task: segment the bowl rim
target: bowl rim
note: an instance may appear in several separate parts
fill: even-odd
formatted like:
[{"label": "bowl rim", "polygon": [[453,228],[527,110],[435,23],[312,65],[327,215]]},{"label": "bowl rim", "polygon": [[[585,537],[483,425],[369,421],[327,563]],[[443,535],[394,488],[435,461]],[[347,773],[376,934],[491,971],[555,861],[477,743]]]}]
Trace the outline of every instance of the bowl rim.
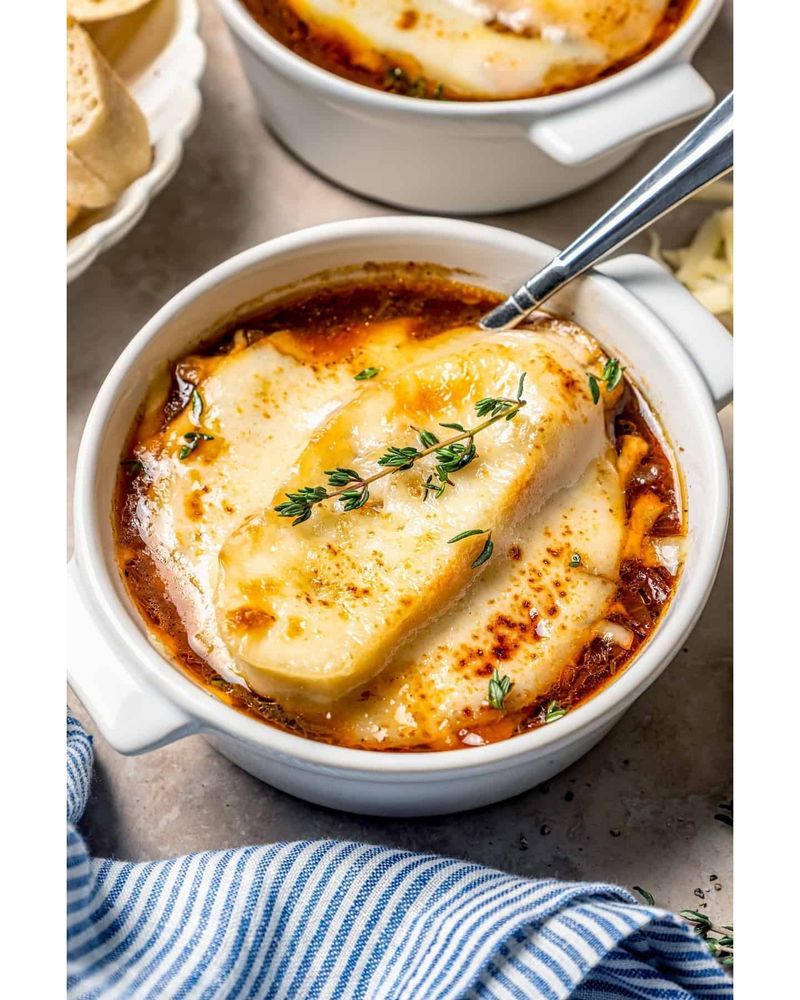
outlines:
[{"label": "bowl rim", "polygon": [[346,79],[307,60],[284,45],[261,26],[239,0],[215,0],[229,27],[237,37],[264,60],[297,84],[323,92],[328,96],[359,103],[379,112],[400,111],[435,118],[452,117],[469,119],[487,116],[508,117],[531,112],[538,117],[567,110],[603,97],[642,79],[660,66],[679,60],[683,51],[688,52],[684,61],[689,61],[722,7],[724,0],[696,0],[683,21],[665,42],[632,64],[602,79],[564,92],[536,97],[467,102],[423,100],[380,90]]},{"label": "bowl rim", "polygon": [[468,769],[471,775],[501,763],[511,767],[533,754],[551,752],[599,728],[610,725],[664,670],[698,619],[714,583],[725,540],[729,501],[728,471],[720,424],[708,389],[695,364],[664,322],[618,282],[594,271],[579,280],[601,285],[617,306],[658,333],[658,364],[671,366],[686,386],[698,414],[698,431],[713,464],[712,487],[692,512],[692,523],[698,523],[697,509],[707,523],[708,539],[690,575],[683,573],[667,614],[641,653],[617,679],[558,721],[558,726],[544,726],[493,744],[445,751],[385,752],[344,747],[308,739],[251,718],[210,695],[159,652],[147,636],[147,628],[106,563],[101,525],[108,522],[110,512],[101,510],[95,488],[100,467],[110,459],[102,450],[105,426],[137,358],[187,306],[247,270],[267,264],[270,260],[328,241],[379,237],[430,238],[432,234],[454,244],[475,241],[485,244],[489,253],[501,242],[506,250],[551,252],[552,248],[531,237],[485,224],[454,219],[410,215],[348,220],[321,224],[269,240],[229,258],[195,279],[164,305],[130,341],[103,382],[85,424],[75,474],[75,556],[85,600],[128,671],[183,710],[202,732],[219,734],[308,767],[339,772],[394,775],[412,780]]}]

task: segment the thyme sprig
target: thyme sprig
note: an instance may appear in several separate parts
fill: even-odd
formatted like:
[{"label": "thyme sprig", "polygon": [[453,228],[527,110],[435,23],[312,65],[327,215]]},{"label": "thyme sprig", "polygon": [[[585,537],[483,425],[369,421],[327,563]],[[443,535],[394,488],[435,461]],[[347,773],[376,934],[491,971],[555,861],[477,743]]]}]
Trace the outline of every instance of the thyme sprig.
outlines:
[{"label": "thyme sprig", "polygon": [[[369,485],[390,474],[412,468],[418,461],[432,454],[436,456],[435,473],[428,476],[423,485],[423,499],[427,500],[429,495],[441,496],[447,486],[454,485],[450,477],[478,457],[474,437],[501,419],[512,420],[527,402],[522,396],[526,373],[521,373],[515,398],[499,397],[486,397],[475,404],[476,416],[485,418],[469,429],[458,423],[445,423],[439,425],[458,432],[443,442],[429,429],[413,428],[422,447],[390,445],[378,460],[379,471],[370,476],[363,476],[352,468],[342,467],[325,471],[328,481],[327,485],[305,486],[296,491],[286,493],[286,500],[274,508],[279,517],[292,517],[292,525],[299,525],[311,517],[314,507],[326,501],[340,499],[342,512],[353,511],[365,505],[369,499]],[[481,554],[473,565],[480,565],[491,557],[493,545],[489,537]]]},{"label": "thyme sprig", "polygon": [[[712,953],[723,966],[730,967],[734,965],[734,929],[732,925],[716,925],[707,915],[695,910],[679,910],[679,915],[695,928],[696,932],[706,943]],[[639,886],[632,887],[643,898],[647,905],[657,906],[653,894]]]},{"label": "thyme sprig", "polygon": [[608,392],[612,391],[621,381],[625,369],[621,364],[619,360],[615,358],[611,358],[606,361],[600,377],[590,373],[588,377],[589,386],[593,401],[595,405],[599,403],[601,395],[600,382],[604,383]]},{"label": "thyme sprig", "polygon": [[733,965],[734,957],[733,925],[715,925],[708,916],[697,911],[691,910],[682,910],[678,913],[682,918],[694,926],[697,933],[706,943],[712,953],[722,965],[728,967]]}]

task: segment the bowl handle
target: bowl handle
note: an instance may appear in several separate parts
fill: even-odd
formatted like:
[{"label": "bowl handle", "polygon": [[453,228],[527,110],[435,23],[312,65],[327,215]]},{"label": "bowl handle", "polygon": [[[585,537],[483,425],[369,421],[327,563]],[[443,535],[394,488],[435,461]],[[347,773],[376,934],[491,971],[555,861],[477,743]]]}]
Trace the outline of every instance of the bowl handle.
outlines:
[{"label": "bowl handle", "polygon": [[128,755],[139,754],[158,748],[197,731],[197,724],[155,691],[136,682],[124,666],[93,620],[80,590],[79,574],[74,558],[68,566],[67,595],[68,635],[68,681],[108,743],[119,752]]},{"label": "bowl handle", "polygon": [[643,255],[633,254],[616,258],[599,266],[597,270],[613,278],[638,299],[666,325],[691,357],[703,377],[718,411],[731,401],[733,394],[733,337],[726,328],[657,262]]},{"label": "bowl handle", "polygon": [[677,63],[666,67],[638,83],[557,115],[545,117],[528,125],[529,140],[554,160],[567,166],[578,166],[631,142],[638,140],[694,117],[711,106],[715,93],[701,75],[688,63]]}]

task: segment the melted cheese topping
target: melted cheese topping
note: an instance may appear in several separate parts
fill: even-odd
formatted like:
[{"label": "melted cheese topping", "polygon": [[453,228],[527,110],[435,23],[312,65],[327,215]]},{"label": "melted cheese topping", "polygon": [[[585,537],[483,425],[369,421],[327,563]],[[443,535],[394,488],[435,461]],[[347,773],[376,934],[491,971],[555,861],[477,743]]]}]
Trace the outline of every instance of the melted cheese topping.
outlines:
[{"label": "melted cheese topping", "polygon": [[377,71],[386,58],[399,65],[413,78],[421,77],[442,85],[456,96],[489,99],[516,98],[558,88],[578,86],[625,59],[636,55],[649,44],[669,4],[666,0],[505,0],[286,0],[290,7],[309,25],[344,41],[353,64]]},{"label": "melted cheese topping", "polygon": [[[346,743],[373,747],[457,744],[459,729],[493,712],[486,704],[487,679],[495,665],[515,678],[506,706],[521,707],[547,692],[588,640],[614,592],[625,527],[625,504],[601,406],[591,404],[585,368],[600,355],[592,339],[569,323],[547,317],[501,336],[463,327],[418,341],[410,319],[373,323],[344,354],[334,342],[286,330],[250,343],[239,337],[229,354],[185,359],[180,373],[199,388],[204,408],[198,417],[189,405],[162,430],[150,429],[146,412],[136,450],[148,483],[138,498],[137,523],[196,651],[222,676],[277,701],[311,728]],[[514,395],[520,371],[526,371],[525,406],[512,421],[500,421],[477,436],[478,459],[453,476],[457,484],[440,498],[423,500],[420,486],[431,467],[400,472],[375,482],[367,506],[343,515],[324,503],[305,524],[295,527],[272,511],[288,488],[324,482],[324,470],[342,465],[370,473],[387,443],[415,444],[409,425],[435,427],[437,421],[475,423],[474,403],[484,395]],[[447,544],[455,534],[474,527],[492,528],[496,554],[480,571],[470,568],[484,538]],[[210,437],[181,461],[186,434],[199,429]],[[381,372],[366,384],[353,376],[370,365]],[[156,391],[149,409],[156,413],[163,398]],[[574,551],[581,554],[581,566],[569,566]]]},{"label": "melted cheese topping", "polygon": [[[590,463],[578,481],[559,492],[537,513],[530,513],[509,532],[482,574],[445,616],[423,629],[367,687],[367,697],[346,699],[334,709],[336,731],[348,744],[371,746],[458,745],[458,731],[497,715],[486,705],[488,681],[495,666],[515,682],[504,703],[508,712],[525,707],[552,688],[576,653],[587,641],[613,594],[624,527],[624,501],[610,448]],[[574,551],[581,553],[581,567],[569,566]]]},{"label": "melted cheese topping", "polygon": [[[486,540],[480,536],[449,544],[448,539],[466,529],[491,530],[497,538],[531,509],[538,511],[554,492],[572,483],[605,447],[603,408],[592,404],[581,367],[565,345],[548,335],[521,331],[501,335],[469,330],[454,335],[451,354],[368,385],[324,423],[300,456],[295,469],[266,509],[251,516],[231,535],[220,552],[221,579],[215,596],[220,628],[251,687],[263,694],[330,702],[372,679],[409,634],[444,612],[477,575],[472,565]],[[433,455],[409,474],[395,473],[372,484],[367,505],[344,516],[331,502],[319,506],[311,519],[291,530],[273,508],[292,490],[323,481],[322,470],[353,466],[365,477],[380,472],[387,441],[408,442],[410,428],[456,421],[465,425],[474,422],[474,404],[491,394],[512,398],[521,373],[527,374],[526,405],[512,421],[500,421],[477,438],[478,459],[459,472],[456,486],[437,499],[422,500],[422,481],[436,469]]]}]

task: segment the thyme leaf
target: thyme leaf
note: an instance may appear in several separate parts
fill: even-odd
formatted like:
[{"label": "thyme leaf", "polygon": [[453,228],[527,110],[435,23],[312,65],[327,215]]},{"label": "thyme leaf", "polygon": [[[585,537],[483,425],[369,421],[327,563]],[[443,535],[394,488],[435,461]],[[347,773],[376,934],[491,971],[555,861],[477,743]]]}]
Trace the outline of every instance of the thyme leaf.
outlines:
[{"label": "thyme leaf", "polygon": [[343,502],[343,511],[353,511],[365,505],[369,498],[369,491],[367,485],[362,485],[360,488],[348,490],[341,494],[341,498]]},{"label": "thyme leaf", "polygon": [[338,467],[333,470],[329,470],[325,472],[331,486],[344,486],[351,482],[361,482],[361,477],[356,471],[348,468]]},{"label": "thyme leaf", "polygon": [[607,385],[609,391],[613,390],[621,381],[624,369],[619,360],[615,358],[611,358],[606,363],[603,370],[602,376]]},{"label": "thyme leaf", "polygon": [[545,707],[544,722],[546,725],[564,717],[568,713],[568,709],[562,708],[558,702],[553,700]]},{"label": "thyme leaf", "polygon": [[196,425],[200,424],[202,415],[205,408],[203,399],[196,387],[193,387],[190,397],[191,410],[193,421]]},{"label": "thyme leaf", "polygon": [[460,533],[448,540],[448,544],[460,541],[469,537],[486,534],[488,536],[480,553],[471,564],[471,568],[477,568],[487,562],[493,553],[494,545],[491,536],[491,529],[470,529]]},{"label": "thyme leaf", "polygon": [[448,545],[470,537],[489,533],[489,529],[470,529],[460,533],[448,540]]},{"label": "thyme leaf", "polygon": [[432,432],[428,430],[413,428],[417,431],[420,441],[424,448],[428,448],[439,444],[439,438]]},{"label": "thyme leaf", "polygon": [[443,483],[435,483],[433,475],[429,475],[423,485],[423,489],[424,493],[423,500],[427,500],[429,494],[434,494],[438,499],[444,492],[447,486]]},{"label": "thyme leaf", "polygon": [[192,431],[184,434],[183,437],[187,443],[181,447],[178,458],[182,461],[189,457],[197,448],[202,441],[210,441],[214,440],[213,436],[207,434],[202,432]]},{"label": "thyme leaf", "polygon": [[357,381],[368,380],[374,378],[379,373],[380,369],[373,367],[367,367],[355,375],[354,378]]},{"label": "thyme leaf", "polygon": [[[392,66],[386,72],[384,78],[384,88],[392,92],[410,97],[427,98],[429,94],[429,83],[423,75],[412,79],[400,66]],[[430,95],[435,99],[441,99],[443,92],[443,86],[439,84],[432,89]]]},{"label": "thyme leaf", "polygon": [[293,526],[302,523],[311,516],[313,506],[327,498],[328,494],[325,487],[303,487],[298,491],[286,493],[287,501],[277,506],[275,510],[281,517],[293,517]]},{"label": "thyme leaf", "polygon": [[477,558],[471,563],[471,568],[475,569],[486,563],[491,557],[493,553],[494,544],[490,536],[489,536]]},{"label": "thyme leaf", "polygon": [[488,690],[488,701],[490,706],[499,711],[504,710],[505,699],[510,691],[514,684],[509,675],[501,676],[498,669],[495,668],[489,681]]},{"label": "thyme leaf", "polygon": [[507,411],[514,405],[512,401],[500,398],[487,397],[478,401],[475,408],[478,417],[483,417],[487,415],[495,416]]},{"label": "thyme leaf", "polygon": [[442,485],[454,485],[449,477],[451,473],[454,473],[462,469],[477,457],[477,451],[473,439],[469,438],[466,444],[458,442],[438,448],[435,453],[437,458],[436,473]]},{"label": "thyme leaf", "polygon": [[385,467],[401,469],[406,469],[411,467],[414,461],[419,455],[419,451],[415,448],[410,446],[404,447],[389,446],[387,452],[378,459],[378,464]]}]

